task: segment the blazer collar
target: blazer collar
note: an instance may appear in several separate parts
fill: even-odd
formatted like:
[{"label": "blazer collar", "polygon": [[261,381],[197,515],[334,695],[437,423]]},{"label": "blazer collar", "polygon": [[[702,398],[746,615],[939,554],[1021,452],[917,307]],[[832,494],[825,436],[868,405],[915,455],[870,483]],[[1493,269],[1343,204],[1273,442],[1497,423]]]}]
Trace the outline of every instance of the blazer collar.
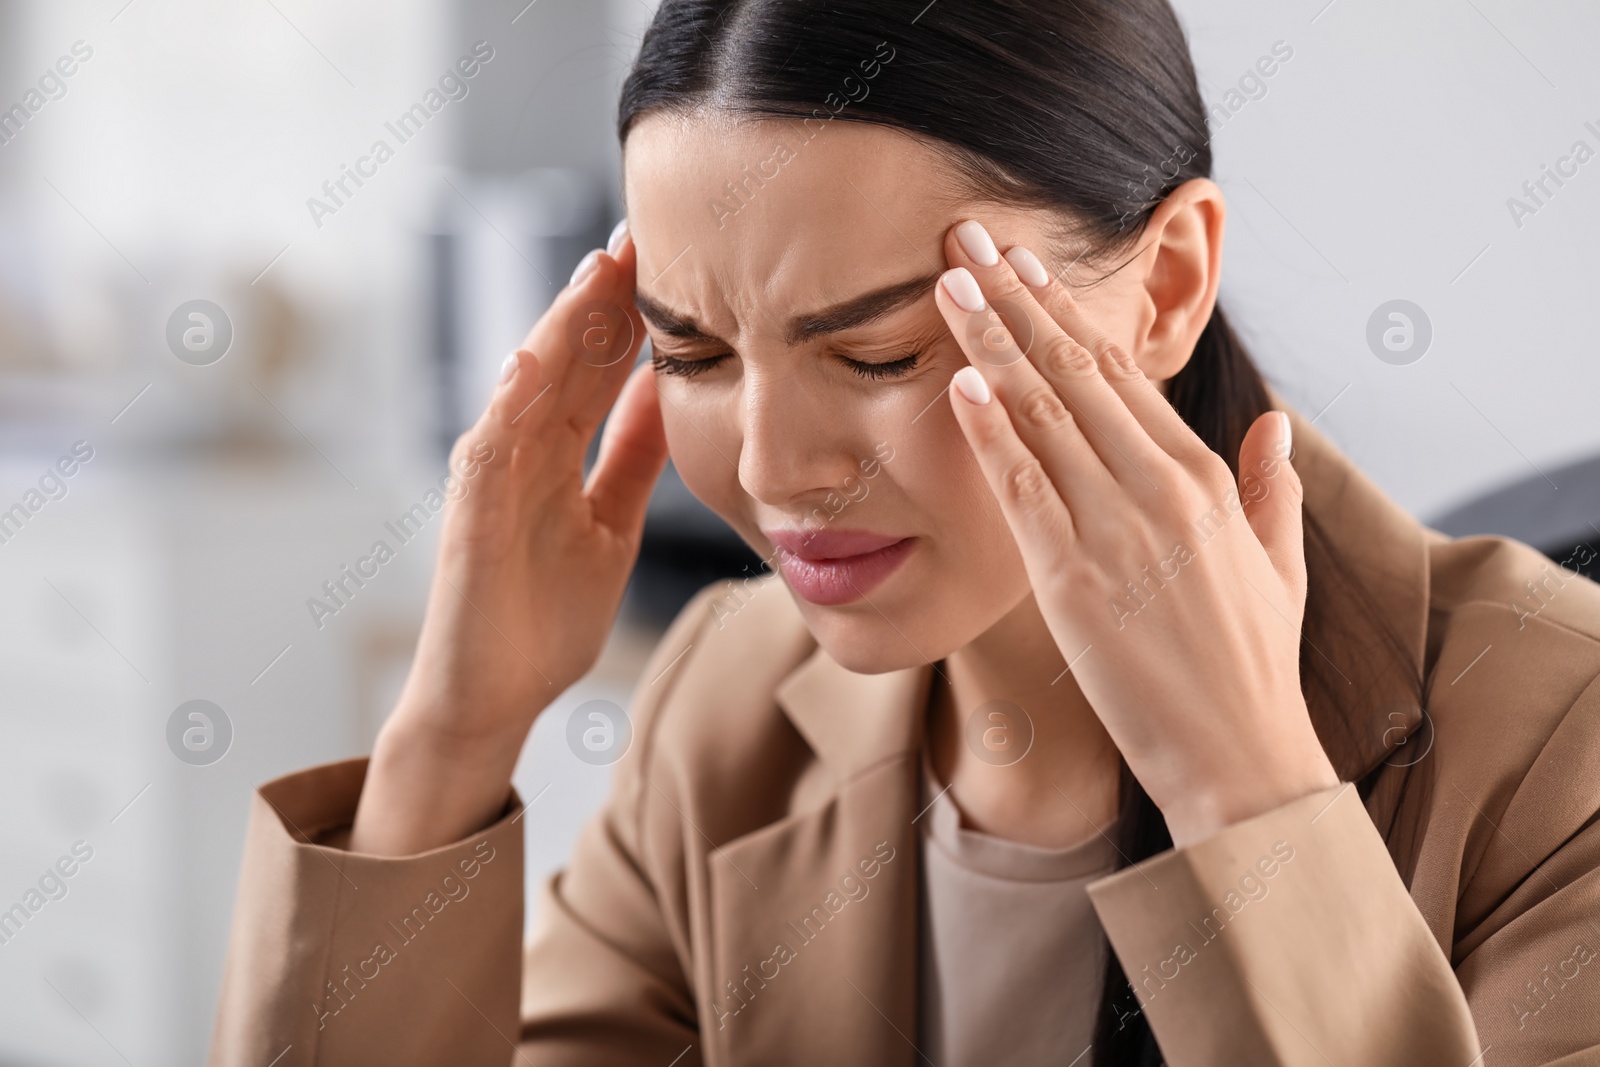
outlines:
[{"label": "blazer collar", "polygon": [[[1306,511],[1317,519],[1360,589],[1333,582],[1321,590],[1341,643],[1338,648],[1310,649],[1308,656],[1327,656],[1344,680],[1328,695],[1313,694],[1309,702],[1313,725],[1342,780],[1356,782],[1411,736],[1423,720],[1418,681],[1423,677],[1430,588],[1426,529],[1391,500],[1322,433],[1269,387],[1272,406],[1288,413],[1293,431],[1293,463],[1303,482]],[[918,750],[933,667],[925,665],[872,675],[850,672],[817,647],[777,685],[776,700],[821,760],[842,782],[886,759]],[[1370,625],[1369,612],[1381,619],[1396,640],[1392,645]]]}]

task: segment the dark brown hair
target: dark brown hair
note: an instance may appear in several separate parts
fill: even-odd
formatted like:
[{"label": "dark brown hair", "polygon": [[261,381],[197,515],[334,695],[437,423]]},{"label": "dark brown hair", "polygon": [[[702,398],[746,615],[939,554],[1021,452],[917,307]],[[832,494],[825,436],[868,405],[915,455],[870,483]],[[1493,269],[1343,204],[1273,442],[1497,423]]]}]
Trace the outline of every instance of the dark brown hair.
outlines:
[{"label": "dark brown hair", "polygon": [[[755,116],[787,116],[822,123],[838,119],[896,128],[935,142],[972,199],[1055,211],[1064,248],[1076,245],[1082,263],[1108,265],[1133,248],[1154,210],[1174,188],[1212,172],[1208,121],[1186,39],[1168,0],[852,0],[662,0],[620,96],[617,130],[621,141],[643,115],[659,111],[687,114],[708,107]],[[1302,687],[1317,720],[1335,726],[1318,734],[1330,753],[1356,745],[1355,724],[1339,717],[1350,704],[1350,680],[1313,648],[1373,647],[1370,634],[1354,642],[1334,630],[1351,618],[1333,604],[1353,598],[1373,631],[1384,628],[1313,514],[1305,513],[1308,595],[1301,650]],[[1267,386],[1219,307],[1203,331],[1190,362],[1169,382],[1169,400],[1191,428],[1235,470],[1244,433],[1271,406]],[[1095,1065],[1156,1065],[1162,1055],[1115,952],[1109,952],[1094,1040]],[[1128,864],[1172,847],[1165,820],[1124,763],[1116,842]],[[1384,632],[1377,653],[1406,663],[1401,642]],[[1376,772],[1359,784],[1365,800]]]}]

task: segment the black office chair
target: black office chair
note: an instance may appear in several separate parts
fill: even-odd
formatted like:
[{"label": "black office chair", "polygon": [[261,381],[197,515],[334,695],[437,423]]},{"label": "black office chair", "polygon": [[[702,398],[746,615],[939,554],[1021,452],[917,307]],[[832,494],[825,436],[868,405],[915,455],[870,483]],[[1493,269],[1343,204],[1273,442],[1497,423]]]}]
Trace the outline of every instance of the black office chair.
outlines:
[{"label": "black office chair", "polygon": [[1451,536],[1494,534],[1512,537],[1535,547],[1557,563],[1594,580],[1600,573],[1600,455],[1518,481],[1453,509],[1426,524]]}]

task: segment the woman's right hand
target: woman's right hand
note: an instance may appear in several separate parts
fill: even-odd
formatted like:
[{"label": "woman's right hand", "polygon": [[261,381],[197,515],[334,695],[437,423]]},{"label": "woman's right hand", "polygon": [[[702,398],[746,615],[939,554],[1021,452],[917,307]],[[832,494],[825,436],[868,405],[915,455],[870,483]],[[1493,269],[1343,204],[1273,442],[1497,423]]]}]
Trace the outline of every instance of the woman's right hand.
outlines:
[{"label": "woman's right hand", "polygon": [[[464,488],[446,506],[436,569],[415,658],[395,711],[379,733],[349,843],[354,851],[388,855],[410,854],[460,839],[490,822],[503,806],[516,760],[536,716],[594,665],[609,633],[637,555],[648,498],[668,456],[651,368],[629,373],[645,333],[633,300],[636,253],[624,230],[586,276],[564,289],[507,364],[512,376],[498,385],[487,409],[451,450],[450,472]],[[589,441],[610,410],[598,457],[586,484],[581,466]]]}]

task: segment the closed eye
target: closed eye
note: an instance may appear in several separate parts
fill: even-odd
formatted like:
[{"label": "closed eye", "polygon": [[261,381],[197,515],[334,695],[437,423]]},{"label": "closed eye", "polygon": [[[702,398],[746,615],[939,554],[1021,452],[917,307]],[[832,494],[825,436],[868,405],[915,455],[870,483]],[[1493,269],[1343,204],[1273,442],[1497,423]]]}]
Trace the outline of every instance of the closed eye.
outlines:
[{"label": "closed eye", "polygon": [[[864,361],[841,355],[836,356],[843,364],[860,377],[877,380],[903,376],[916,367],[924,354],[920,351],[915,351],[896,359],[879,362]],[[686,359],[669,355],[652,350],[652,364],[657,373],[691,378],[707,372],[724,362],[729,357],[727,353],[695,359]]]},{"label": "closed eye", "polygon": [[838,357],[859,376],[878,380],[893,377],[900,377],[910,372],[918,363],[924,353],[917,351],[897,359],[884,362],[865,362],[842,356]]},{"label": "closed eye", "polygon": [[652,348],[652,363],[654,370],[658,373],[686,377],[694,377],[711,369],[726,359],[726,354],[697,359],[683,359],[664,354]]}]

